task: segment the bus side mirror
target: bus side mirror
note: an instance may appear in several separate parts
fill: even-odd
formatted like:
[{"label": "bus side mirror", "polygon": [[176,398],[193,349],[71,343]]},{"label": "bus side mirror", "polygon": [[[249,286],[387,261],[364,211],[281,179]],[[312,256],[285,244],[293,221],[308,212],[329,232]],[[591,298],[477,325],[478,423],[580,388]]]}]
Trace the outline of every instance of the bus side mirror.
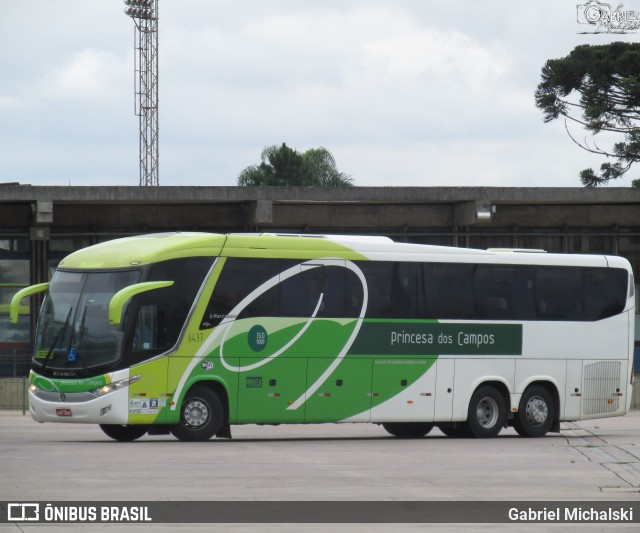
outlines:
[{"label": "bus side mirror", "polygon": [[49,286],[49,283],[43,283],[41,284],[33,285],[22,289],[17,292],[13,297],[10,304],[10,319],[11,323],[17,323],[18,321],[21,300],[27,297],[47,290]]},{"label": "bus side mirror", "polygon": [[109,305],[109,323],[112,325],[117,325],[121,323],[123,309],[126,303],[134,296],[141,293],[166,287],[173,285],[174,281],[158,281],[156,282],[145,282],[128,286],[117,292],[111,299]]}]

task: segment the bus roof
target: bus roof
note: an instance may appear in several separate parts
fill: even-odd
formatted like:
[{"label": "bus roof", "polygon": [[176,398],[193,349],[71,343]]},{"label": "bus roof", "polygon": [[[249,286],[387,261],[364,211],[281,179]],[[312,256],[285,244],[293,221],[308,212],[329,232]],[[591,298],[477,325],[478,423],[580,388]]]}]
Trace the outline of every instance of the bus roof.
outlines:
[{"label": "bus roof", "polygon": [[600,255],[557,254],[543,253],[526,253],[522,250],[485,250],[407,243],[398,243],[386,237],[335,235],[284,234],[269,233],[223,234],[188,232],[175,232],[143,235],[112,240],[77,251],[69,255],[60,263],[60,267],[66,269],[97,269],[124,268],[178,258],[210,256],[314,259],[331,257],[354,260],[372,259],[394,261],[400,257],[408,261],[424,260],[427,254],[431,260],[443,262],[479,262],[510,264],[609,266],[630,269],[627,261],[623,258]]},{"label": "bus roof", "polygon": [[123,268],[154,263],[165,260],[196,256],[218,256],[225,241],[225,235],[217,234],[181,232],[167,233],[149,234],[112,240],[79,250],[69,255],[60,263],[60,267],[72,269],[96,269]]}]

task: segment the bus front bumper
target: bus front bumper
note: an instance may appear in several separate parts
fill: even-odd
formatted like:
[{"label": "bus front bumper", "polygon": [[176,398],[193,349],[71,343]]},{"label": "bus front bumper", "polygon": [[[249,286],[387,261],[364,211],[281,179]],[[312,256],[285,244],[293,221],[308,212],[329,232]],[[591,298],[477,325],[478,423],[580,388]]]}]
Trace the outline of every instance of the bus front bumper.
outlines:
[{"label": "bus front bumper", "polygon": [[95,396],[89,393],[69,393],[65,394],[53,393],[46,393],[29,391],[29,407],[32,418],[38,422],[98,423],[103,424],[128,424],[128,396],[129,388],[126,387],[102,396]]}]

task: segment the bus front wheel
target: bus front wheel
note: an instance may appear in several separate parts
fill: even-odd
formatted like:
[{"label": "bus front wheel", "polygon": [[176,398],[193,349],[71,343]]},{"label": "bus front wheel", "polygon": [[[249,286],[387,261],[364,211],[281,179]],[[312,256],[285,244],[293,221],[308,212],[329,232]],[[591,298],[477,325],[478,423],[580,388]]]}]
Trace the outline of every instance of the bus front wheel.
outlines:
[{"label": "bus front wheel", "polygon": [[399,438],[421,438],[428,434],[433,428],[435,424],[425,423],[383,423],[382,426],[389,434]]},{"label": "bus front wheel", "polygon": [[181,441],[207,441],[220,430],[223,424],[223,406],[217,394],[205,386],[195,385],[187,394],[182,403],[179,423],[170,428],[171,433]]},{"label": "bus front wheel", "polygon": [[497,436],[504,425],[506,420],[506,408],[505,401],[500,392],[491,386],[480,386],[474,393],[469,404],[467,426],[471,435],[477,438],[491,438]]},{"label": "bus front wheel", "polygon": [[99,424],[100,428],[106,435],[115,440],[122,442],[131,442],[143,436],[148,430],[148,426],[144,425],[128,425],[106,424]]},{"label": "bus front wheel", "polygon": [[513,422],[513,427],[520,436],[527,437],[542,437],[550,430],[555,418],[555,409],[553,400],[546,388],[539,386],[531,386],[524,394],[521,399],[518,412]]}]

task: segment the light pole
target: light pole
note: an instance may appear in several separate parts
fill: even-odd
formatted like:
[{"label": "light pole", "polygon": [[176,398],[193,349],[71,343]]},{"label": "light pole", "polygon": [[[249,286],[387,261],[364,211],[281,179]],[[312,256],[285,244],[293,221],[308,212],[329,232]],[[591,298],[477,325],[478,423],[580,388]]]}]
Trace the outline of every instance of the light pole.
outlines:
[{"label": "light pole", "polygon": [[140,167],[139,186],[159,186],[159,161],[158,140],[159,136],[158,115],[158,0],[123,0],[126,5],[125,13],[132,18],[135,24],[134,33],[134,91],[135,113],[139,118],[139,159]]}]

